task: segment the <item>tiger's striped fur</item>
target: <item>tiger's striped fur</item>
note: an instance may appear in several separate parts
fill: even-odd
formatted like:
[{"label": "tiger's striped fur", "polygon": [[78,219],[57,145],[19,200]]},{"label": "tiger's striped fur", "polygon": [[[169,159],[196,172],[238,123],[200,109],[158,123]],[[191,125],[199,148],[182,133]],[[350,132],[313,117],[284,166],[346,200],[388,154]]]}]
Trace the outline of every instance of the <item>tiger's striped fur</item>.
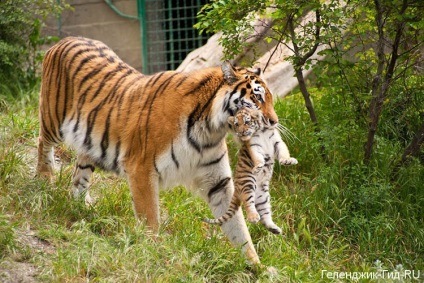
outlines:
[{"label": "tiger's striped fur", "polygon": [[[88,187],[91,175],[96,167],[115,172],[126,177],[129,183],[136,217],[143,219],[154,232],[159,230],[159,188],[171,188],[177,185],[183,185],[206,201],[215,215],[220,215],[226,210],[234,190],[225,137],[228,130],[227,118],[242,106],[258,109],[263,113],[269,125],[276,125],[278,118],[273,108],[272,95],[257,72],[231,66],[227,61],[221,66],[187,73],[168,71],[148,76],[143,75],[125,63],[109,48],[101,42],[84,38],[67,37],[46,52],[43,64],[39,111],[40,127],[37,170],[39,175],[52,179],[54,164],[54,146],[63,142],[75,148],[77,155],[76,167],[72,182],[72,190],[75,197],[85,196],[86,202],[92,201],[88,193]],[[252,263],[260,263],[240,210],[233,220],[222,226],[223,231],[234,245],[241,246]]]},{"label": "tiger's striped fur", "polygon": [[235,191],[227,212],[217,219],[203,219],[208,223],[221,225],[231,219],[238,210],[242,203],[245,207],[247,218],[251,223],[256,223],[260,220],[268,230],[275,234],[279,234],[283,231],[273,222],[272,217],[269,189],[269,183],[272,177],[274,162],[274,158],[284,165],[294,165],[298,163],[296,159],[290,156],[289,151],[286,145],[282,140],[277,129],[273,128],[269,128],[262,122],[263,116],[259,111],[243,108],[238,111],[234,117],[229,117],[228,121],[243,144],[238,154],[238,159],[235,171]]}]

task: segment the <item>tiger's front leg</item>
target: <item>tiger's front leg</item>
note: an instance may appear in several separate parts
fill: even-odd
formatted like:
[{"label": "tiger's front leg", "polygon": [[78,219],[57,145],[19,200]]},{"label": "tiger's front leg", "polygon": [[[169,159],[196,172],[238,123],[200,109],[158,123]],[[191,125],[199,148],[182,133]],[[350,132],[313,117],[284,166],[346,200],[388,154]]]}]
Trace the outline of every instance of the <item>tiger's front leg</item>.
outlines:
[{"label": "tiger's front leg", "polygon": [[78,155],[75,170],[73,174],[72,187],[72,193],[74,198],[84,197],[86,206],[94,205],[94,199],[90,196],[89,191],[89,185],[92,174],[94,172],[95,168],[94,164],[90,158],[86,155]]}]

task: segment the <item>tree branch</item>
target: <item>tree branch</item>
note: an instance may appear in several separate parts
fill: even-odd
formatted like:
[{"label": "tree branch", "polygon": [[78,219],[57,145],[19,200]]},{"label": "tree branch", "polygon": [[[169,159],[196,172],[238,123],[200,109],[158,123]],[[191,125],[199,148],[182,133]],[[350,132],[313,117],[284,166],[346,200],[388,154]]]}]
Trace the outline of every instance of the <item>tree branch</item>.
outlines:
[{"label": "tree branch", "polygon": [[[294,15],[290,15],[288,21],[286,21],[286,23],[278,41],[278,42],[273,51],[268,59],[263,71],[264,73],[267,68],[272,58],[276,52],[279,45],[283,43],[284,45],[283,40],[284,35],[286,32],[288,27],[288,23],[293,16]],[[290,49],[287,45],[286,46]]]},{"label": "tree branch", "polygon": [[313,47],[305,54],[304,55],[301,60],[303,61],[302,66],[306,61],[310,57],[315,53],[320,43],[320,34],[321,26],[320,28],[321,19],[320,12],[318,8],[316,11],[316,20],[315,39],[315,43]]}]

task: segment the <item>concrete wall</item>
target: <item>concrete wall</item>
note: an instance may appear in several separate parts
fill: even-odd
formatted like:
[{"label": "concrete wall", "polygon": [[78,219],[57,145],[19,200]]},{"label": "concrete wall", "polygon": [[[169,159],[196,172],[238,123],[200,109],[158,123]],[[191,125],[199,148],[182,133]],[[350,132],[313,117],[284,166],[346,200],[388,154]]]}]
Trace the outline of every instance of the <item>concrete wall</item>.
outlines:
[{"label": "concrete wall", "polygon": [[[124,18],[115,13],[103,0],[68,0],[67,3],[71,5],[74,9],[64,11],[61,16],[61,24],[60,33],[62,38],[68,36],[82,36],[102,41],[114,50],[122,60],[141,71],[142,67],[140,28],[139,21]],[[137,2],[134,0],[112,0],[113,4],[123,13],[128,15],[137,16]],[[54,18],[49,20],[44,32],[50,35],[59,35],[58,25],[58,20]]]}]

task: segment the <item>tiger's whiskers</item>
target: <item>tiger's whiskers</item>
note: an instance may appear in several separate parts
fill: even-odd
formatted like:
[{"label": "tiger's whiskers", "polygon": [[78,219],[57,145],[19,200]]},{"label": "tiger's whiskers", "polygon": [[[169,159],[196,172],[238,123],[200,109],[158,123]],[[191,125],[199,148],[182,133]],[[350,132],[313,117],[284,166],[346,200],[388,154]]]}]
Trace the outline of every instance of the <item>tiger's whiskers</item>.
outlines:
[{"label": "tiger's whiskers", "polygon": [[280,132],[282,136],[294,144],[295,140],[300,141],[296,136],[296,135],[291,132],[288,128],[283,125],[279,123],[278,123],[276,128],[277,128],[279,132]]}]

